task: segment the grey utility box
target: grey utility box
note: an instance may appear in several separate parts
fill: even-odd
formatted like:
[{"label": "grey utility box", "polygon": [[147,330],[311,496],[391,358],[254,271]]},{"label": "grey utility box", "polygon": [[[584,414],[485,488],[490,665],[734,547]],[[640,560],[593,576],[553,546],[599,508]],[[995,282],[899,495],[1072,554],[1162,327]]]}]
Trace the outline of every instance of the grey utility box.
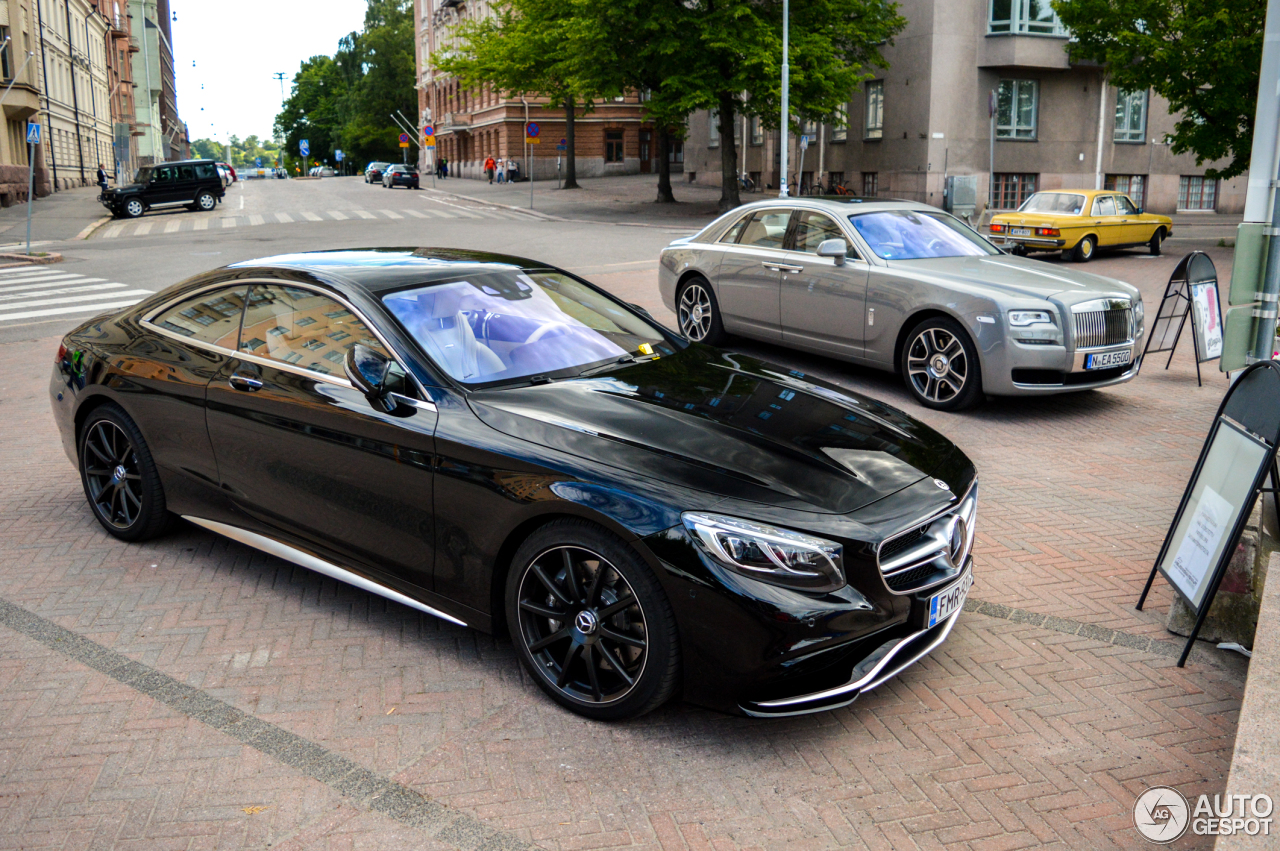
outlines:
[{"label": "grey utility box", "polygon": [[944,193],[944,210],[960,217],[967,218],[973,215],[977,208],[978,186],[979,177],[975,175],[947,176]]}]

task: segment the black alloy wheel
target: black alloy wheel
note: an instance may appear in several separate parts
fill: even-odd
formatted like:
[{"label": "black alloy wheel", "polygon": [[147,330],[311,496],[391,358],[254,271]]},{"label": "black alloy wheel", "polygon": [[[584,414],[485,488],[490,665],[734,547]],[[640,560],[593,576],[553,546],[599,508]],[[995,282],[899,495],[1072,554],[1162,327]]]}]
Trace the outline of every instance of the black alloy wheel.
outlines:
[{"label": "black alloy wheel", "polygon": [[129,218],[134,218],[141,217],[145,211],[145,207],[142,201],[136,198],[130,198],[125,203],[123,209],[124,215]]},{"label": "black alloy wheel", "polygon": [[527,539],[516,554],[507,587],[507,621],[522,662],[548,696],[575,712],[599,720],[630,718],[649,712],[668,700],[676,688],[678,669],[678,637],[669,602],[647,566],[626,544],[602,528],[580,520],[560,520],[544,526]]},{"label": "black alloy wheel", "polygon": [[111,403],[95,409],[82,427],[79,443],[79,463],[85,494],[98,521],[112,535],[125,541],[139,541],[154,537],[166,529],[171,519],[166,507],[162,486],[153,459],[135,423],[120,409]]},{"label": "black alloy wheel", "polygon": [[920,322],[908,335],[902,354],[902,374],[908,388],[919,403],[932,409],[954,411],[970,407],[981,399],[981,371],[977,352],[964,329],[949,318],[936,317]]},{"label": "black alloy wheel", "polygon": [[1157,228],[1148,244],[1149,253],[1153,256],[1159,256],[1162,252],[1162,243],[1165,237],[1165,232],[1163,227]]},{"label": "black alloy wheel", "polygon": [[681,287],[677,295],[677,316],[680,330],[691,341],[717,345],[721,344],[726,338],[715,295],[709,282],[701,276],[691,278]]}]

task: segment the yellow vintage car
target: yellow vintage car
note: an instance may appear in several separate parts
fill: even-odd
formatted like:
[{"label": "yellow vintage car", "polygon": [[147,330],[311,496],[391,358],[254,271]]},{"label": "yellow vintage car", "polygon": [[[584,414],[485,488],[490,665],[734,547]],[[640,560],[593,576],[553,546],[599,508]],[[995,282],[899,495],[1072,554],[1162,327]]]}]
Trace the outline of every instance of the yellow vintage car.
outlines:
[{"label": "yellow vintage car", "polygon": [[1087,263],[1099,249],[1140,246],[1146,245],[1154,256],[1160,254],[1162,241],[1172,234],[1172,223],[1170,217],[1143,212],[1126,194],[1105,190],[1083,190],[1065,189],[1038,192],[1030,196],[1016,212],[999,214],[992,218],[990,228],[991,240],[1023,255],[1035,251],[1061,251],[1064,259]]}]

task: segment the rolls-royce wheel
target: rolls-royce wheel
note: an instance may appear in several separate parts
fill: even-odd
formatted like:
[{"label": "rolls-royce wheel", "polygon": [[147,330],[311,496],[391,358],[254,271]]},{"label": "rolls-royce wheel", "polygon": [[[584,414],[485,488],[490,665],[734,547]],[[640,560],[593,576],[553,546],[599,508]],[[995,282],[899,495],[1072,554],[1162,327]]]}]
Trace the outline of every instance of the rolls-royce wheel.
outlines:
[{"label": "rolls-royce wheel", "polygon": [[126,541],[140,541],[155,537],[166,530],[172,518],[167,510],[162,485],[153,459],[137,426],[125,412],[114,404],[105,404],[91,412],[81,430],[79,440],[79,464],[84,490],[96,519],[113,536]]},{"label": "rolls-royce wheel", "polygon": [[681,288],[677,295],[677,313],[680,330],[691,341],[717,345],[721,344],[726,338],[715,295],[709,282],[701,276],[690,278]]},{"label": "rolls-royce wheel", "polygon": [[615,720],[635,717],[656,709],[672,696],[679,680],[679,644],[674,615],[663,590],[645,563],[625,542],[598,526],[583,520],[557,520],[535,531],[517,550],[507,582],[506,616],[519,657],[538,685],[556,702],[577,713],[598,720]]},{"label": "rolls-royce wheel", "polygon": [[1096,239],[1092,236],[1084,236],[1070,252],[1070,258],[1075,262],[1081,263],[1088,262],[1094,255],[1096,248]]},{"label": "rolls-royce wheel", "polygon": [[1165,229],[1162,227],[1156,229],[1148,244],[1149,253],[1153,256],[1159,256],[1162,252],[1162,243],[1165,237]]},{"label": "rolls-royce wheel", "polygon": [[980,365],[976,349],[965,330],[952,319],[934,316],[921,322],[909,332],[902,354],[901,367],[904,381],[915,399],[925,407],[947,411],[958,411],[972,406],[982,398]]}]

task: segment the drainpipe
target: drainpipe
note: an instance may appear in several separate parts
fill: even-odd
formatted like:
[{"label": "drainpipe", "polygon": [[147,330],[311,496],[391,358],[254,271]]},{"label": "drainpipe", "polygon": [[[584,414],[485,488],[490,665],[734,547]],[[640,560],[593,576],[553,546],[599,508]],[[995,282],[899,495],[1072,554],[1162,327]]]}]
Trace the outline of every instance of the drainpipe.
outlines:
[{"label": "drainpipe", "polygon": [[37,20],[41,50],[41,61],[46,107],[45,112],[48,117],[48,148],[52,169],[52,188],[54,192],[58,191],[58,183],[55,147],[52,141],[52,115],[50,103],[46,56],[46,47],[41,10],[41,4],[37,1],[36,5]]},{"label": "drainpipe", "polygon": [[[159,144],[155,137],[158,126],[157,112],[159,107],[158,100],[153,104],[152,95],[151,65],[149,55],[149,35],[147,31],[147,2],[145,1],[140,5],[142,12],[142,38],[144,57],[144,64],[146,71],[148,114],[149,134],[152,146],[152,158],[153,164],[166,161],[167,157],[161,157],[157,159]],[[158,29],[158,25],[152,27]]]},{"label": "drainpipe", "polygon": [[64,0],[64,5],[67,28],[66,33],[71,83],[73,98],[73,108],[75,116],[76,135],[80,175],[83,185],[85,181],[83,150],[82,121],[78,103],[78,92],[76,82],[75,50],[73,46],[69,0]]},{"label": "drainpipe", "polygon": [[1096,158],[1095,169],[1095,189],[1100,191],[1103,187],[1103,175],[1102,168],[1105,127],[1105,112],[1107,88],[1107,82],[1104,74],[1101,79]]}]

